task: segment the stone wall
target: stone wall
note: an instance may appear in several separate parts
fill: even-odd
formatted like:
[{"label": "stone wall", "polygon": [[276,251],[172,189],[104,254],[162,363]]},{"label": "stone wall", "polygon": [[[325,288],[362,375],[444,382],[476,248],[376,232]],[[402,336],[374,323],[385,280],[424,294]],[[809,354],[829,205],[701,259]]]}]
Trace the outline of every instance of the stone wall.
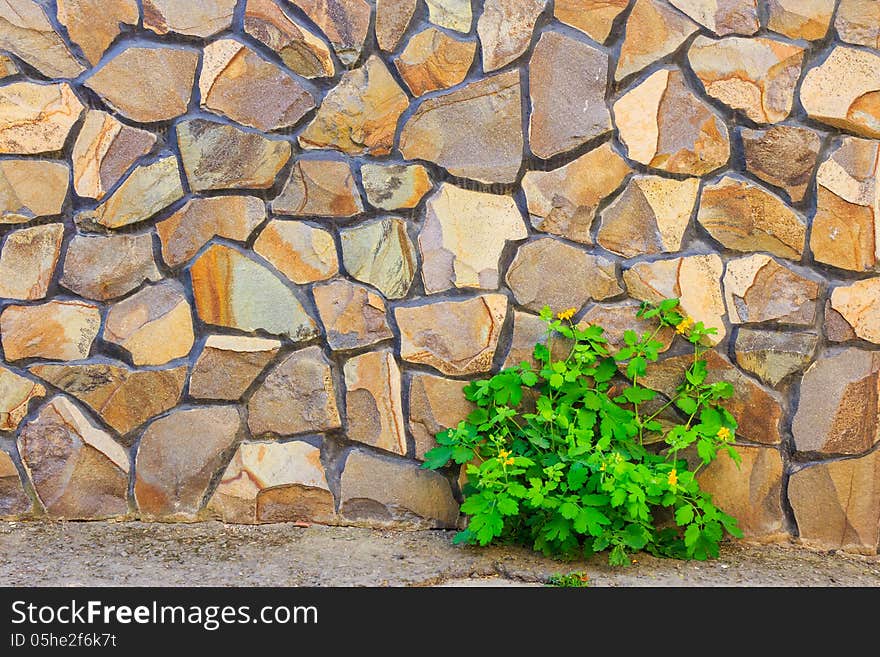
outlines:
[{"label": "stone wall", "polygon": [[[880,533],[880,404],[880,3],[863,0],[181,0],[0,0],[0,357],[0,516],[22,518],[288,521],[448,526],[457,523],[456,481],[418,468],[435,432],[466,414],[462,382],[526,357],[538,335],[540,306],[578,307],[578,319],[606,324],[613,340],[632,317],[638,300],[679,296],[686,312],[718,330],[711,375],[734,384],[743,467],[721,460],[703,474],[703,482],[755,540],[795,537],[808,545],[875,553]],[[650,385],[665,391],[682,365],[681,351],[669,350]]]}]

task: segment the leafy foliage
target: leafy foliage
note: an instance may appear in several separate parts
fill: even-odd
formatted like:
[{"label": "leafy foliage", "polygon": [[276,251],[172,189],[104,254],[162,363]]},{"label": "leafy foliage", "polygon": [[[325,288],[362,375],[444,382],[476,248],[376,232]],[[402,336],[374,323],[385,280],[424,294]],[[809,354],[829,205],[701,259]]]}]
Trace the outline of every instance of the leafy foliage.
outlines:
[{"label": "leafy foliage", "polygon": [[547,583],[548,586],[555,587],[581,588],[590,586],[590,580],[586,572],[580,571],[564,574],[559,573],[552,575]]}]

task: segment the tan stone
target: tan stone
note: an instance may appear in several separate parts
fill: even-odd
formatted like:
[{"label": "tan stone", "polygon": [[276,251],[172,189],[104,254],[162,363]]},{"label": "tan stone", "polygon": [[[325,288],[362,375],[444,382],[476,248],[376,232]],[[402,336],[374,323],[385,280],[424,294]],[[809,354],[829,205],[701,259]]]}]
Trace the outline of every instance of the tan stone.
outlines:
[{"label": "tan stone", "polygon": [[143,123],[169,120],[186,113],[193,87],[199,56],[196,51],[166,46],[152,45],[148,46],[130,46],[116,55],[88,78],[84,84],[95,92],[114,109],[129,119]]},{"label": "tan stone", "polygon": [[226,466],[230,451],[240,439],[243,429],[239,410],[230,404],[176,410],[152,422],[145,431],[138,447],[135,464],[134,496],[142,519],[188,520],[196,519],[213,478]]},{"label": "tan stone", "polygon": [[431,190],[433,184],[426,168],[421,165],[401,165],[374,163],[364,163],[361,167],[361,174],[363,186],[369,203],[374,207],[386,210],[409,209],[416,207],[424,196]]},{"label": "tan stone", "polygon": [[232,26],[236,0],[143,0],[144,27],[158,34],[165,34],[172,32],[200,37],[208,37]]},{"label": "tan stone", "polygon": [[329,40],[340,61],[346,66],[351,66],[359,60],[369,30],[371,15],[371,6],[364,0],[347,0],[343,2],[335,2],[331,0],[291,0],[293,4],[299,7],[318,27]]},{"label": "tan stone", "polygon": [[308,340],[318,334],[317,325],[288,286],[273,272],[253,259],[230,247],[220,244],[212,244],[192,265],[190,272],[194,299],[199,318],[205,323],[247,331],[262,330],[272,334],[287,336],[294,341]]},{"label": "tan stone", "polygon": [[220,196],[207,198],[193,198],[167,219],[157,223],[156,228],[162,247],[162,257],[168,266],[175,268],[188,262],[207,243],[216,236],[245,243],[253,231],[266,219],[266,210],[262,199],[250,196]]},{"label": "tan stone", "polygon": [[795,87],[799,79],[804,55],[804,48],[778,40],[758,37],[727,37],[716,40],[701,36],[693,41],[688,51],[688,59],[690,66],[702,83],[707,95],[744,114],[753,121],[761,123],[775,123],[783,120],[791,113]]},{"label": "tan stone", "polygon": [[645,254],[654,254],[682,250],[684,239],[697,199],[699,180],[695,178],[680,180],[644,175],[639,175],[630,179],[622,193],[601,213],[601,222],[596,241],[607,250],[629,258]]},{"label": "tan stone", "polygon": [[840,39],[845,42],[866,46],[880,50],[880,6],[872,0],[840,0],[835,17],[834,27]]},{"label": "tan stone", "polygon": [[412,375],[409,382],[409,427],[415,441],[415,457],[420,460],[424,459],[425,453],[437,446],[435,439],[436,434],[449,428],[455,427],[477,407],[465,398],[463,391],[466,382],[417,372]]},{"label": "tan stone", "polygon": [[803,371],[811,361],[819,341],[819,336],[813,333],[793,333],[743,328],[738,329],[735,344],[736,363],[743,369],[757,376],[768,385],[775,387],[792,374]]},{"label": "tan stone", "polygon": [[520,247],[509,267],[505,279],[519,305],[536,312],[547,304],[554,313],[570,307],[580,308],[589,300],[600,300],[615,296],[623,291],[617,280],[615,262],[605,257],[588,253],[582,249],[551,238],[537,238]]},{"label": "tan stone", "polygon": [[422,305],[400,306],[394,309],[395,319],[400,331],[400,356],[406,361],[430,366],[447,375],[464,375],[490,371],[500,335],[507,313],[507,296],[500,294],[486,294],[476,297],[452,301],[439,301]]},{"label": "tan stone", "polygon": [[428,160],[446,168],[451,174],[488,183],[496,182],[507,183],[516,181],[522,161],[523,141],[520,75],[518,71],[508,71],[479,80],[454,91],[424,100],[405,124],[400,137],[399,149],[405,158]]},{"label": "tan stone", "polygon": [[298,159],[292,168],[287,182],[279,195],[272,203],[272,211],[279,214],[304,216],[350,217],[363,212],[363,205],[349,164],[344,161],[324,159]]},{"label": "tan stone", "polygon": [[100,327],[101,315],[99,308],[93,304],[74,300],[56,300],[37,305],[23,306],[7,305],[0,315],[0,339],[6,359],[10,361],[33,357],[51,360],[75,360],[87,357]]},{"label": "tan stone", "polygon": [[[632,300],[628,300],[623,302],[611,304],[604,304],[598,303],[591,305],[581,317],[577,325],[580,329],[584,329],[591,324],[599,325],[604,328],[603,336],[607,341],[607,348],[615,351],[625,347],[624,335],[627,330],[633,330],[640,336],[647,332],[652,335],[658,330],[658,323],[655,318],[651,319],[643,319],[636,316],[642,303]],[[675,340],[675,332],[673,328],[667,326],[659,330],[653,339],[662,344],[657,350],[661,353],[667,351]]]},{"label": "tan stone", "polygon": [[84,107],[69,84],[40,84],[35,82],[24,81],[11,83],[0,88],[0,153],[34,154],[57,151],[62,148],[72,127],[79,119]]},{"label": "tan stone", "polygon": [[60,23],[65,26],[72,41],[79,45],[88,61],[93,65],[97,64],[106,50],[121,32],[121,25],[136,26],[140,18],[140,11],[136,0],[115,0],[111,2],[104,0],[57,0],[57,15]]},{"label": "tan stone", "polygon": [[45,298],[59,258],[64,231],[64,224],[54,223],[14,231],[8,234],[0,252],[0,297],[21,300],[33,300]]},{"label": "tan stone", "polygon": [[826,338],[831,342],[844,342],[857,339],[857,336],[852,328],[840,314],[832,308],[830,298],[825,301],[825,314],[823,327]]},{"label": "tan stone", "polygon": [[767,28],[794,39],[817,40],[824,38],[828,30],[836,4],[836,0],[768,0],[767,4],[768,8]]},{"label": "tan stone", "polygon": [[184,196],[180,173],[176,157],[172,155],[157,160],[151,163],[137,166],[121,184],[91,213],[86,214],[91,221],[109,228],[119,228],[146,220]]},{"label": "tan stone", "polygon": [[426,293],[431,294],[455,287],[464,288],[498,289],[499,281],[499,259],[508,241],[522,240],[529,237],[523,219],[512,196],[503,196],[466,190],[444,182],[427,202],[425,219],[418,240],[422,261],[422,276]]},{"label": "tan stone", "polygon": [[326,284],[313,286],[313,293],[320,318],[325,329],[327,344],[334,350],[352,349],[362,347],[393,338],[393,334],[388,323],[385,304],[381,296],[360,285],[339,278]]},{"label": "tan stone", "polygon": [[277,53],[285,65],[295,73],[306,78],[331,77],[335,75],[335,66],[332,59],[329,46],[318,36],[298,21],[284,13],[279,6],[271,0],[247,0],[244,18],[244,28],[247,33]]},{"label": "tan stone", "polygon": [[0,79],[4,79],[16,75],[20,73],[18,66],[11,58],[5,55],[0,55]]},{"label": "tan stone", "polygon": [[667,298],[679,298],[681,313],[692,317],[695,322],[702,321],[705,327],[717,329],[717,333],[707,336],[709,343],[716,344],[725,339],[726,329],[723,320],[725,309],[721,286],[721,279],[724,266],[719,256],[715,254],[708,254],[658,260],[638,263],[622,273],[630,297],[657,303]]},{"label": "tan stone", "polygon": [[117,360],[105,362],[82,364],[36,365],[29,368],[32,373],[88,406],[102,420],[121,435],[125,435],[138,428],[150,419],[176,406],[181,400],[188,370],[187,366],[158,370],[140,370],[132,369]]},{"label": "tan stone", "polygon": [[346,392],[346,413],[348,420],[345,434],[348,438],[389,452],[404,455],[407,450],[405,427],[403,414],[400,371],[390,349],[358,355],[345,362],[344,369]]},{"label": "tan stone", "polygon": [[482,13],[477,23],[477,32],[482,46],[483,72],[489,72],[501,68],[520,57],[529,47],[538,17],[546,7],[546,0],[486,0]]},{"label": "tan stone", "polygon": [[[30,400],[43,398],[46,393],[45,387],[29,379],[24,377],[5,367],[0,366],[0,431],[15,431],[28,412]],[[2,471],[2,464],[0,464],[0,471]],[[0,453],[1,458],[4,453]]]},{"label": "tan stone", "polygon": [[0,451],[0,518],[7,520],[14,520],[30,511],[32,507],[31,499],[25,492],[17,469],[11,458],[6,452]]},{"label": "tan stone", "polygon": [[735,324],[773,321],[801,325],[812,325],[815,317],[819,288],[818,283],[796,272],[764,254],[755,254],[729,261],[724,276],[724,294],[730,321]]},{"label": "tan stone", "polygon": [[72,155],[74,186],[78,195],[86,198],[102,199],[140,157],[148,153],[153,147],[157,139],[155,134],[125,125],[110,114],[97,110],[89,110],[74,144]]},{"label": "tan stone", "polygon": [[236,401],[241,397],[280,350],[281,342],[277,340],[253,337],[218,335],[210,335],[204,345],[193,368],[190,378],[189,394],[196,398]]},{"label": "tan stone", "polygon": [[554,17],[561,22],[580,30],[599,43],[604,43],[608,38],[615,20],[619,14],[625,10],[629,4],[629,0],[554,0]]},{"label": "tan stone", "polygon": [[157,281],[162,277],[153,258],[153,241],[151,233],[136,234],[120,234],[100,235],[76,234],[68,245],[63,266],[63,274],[60,280],[61,285],[83,297],[104,301],[124,295],[140,286],[145,281]]},{"label": "tan stone", "polygon": [[0,161],[0,225],[26,223],[38,217],[60,214],[68,193],[70,170],[66,164],[45,160],[11,159]]},{"label": "tan stone", "polygon": [[514,310],[513,317],[513,330],[509,349],[502,366],[506,368],[518,365],[524,361],[534,368],[539,367],[533,353],[535,346],[539,343],[549,347],[552,357],[558,360],[564,360],[570,352],[572,343],[558,334],[548,335],[548,324],[538,316],[528,313]]},{"label": "tan stone", "polygon": [[339,272],[335,240],[331,233],[300,221],[271,220],[260,233],[254,244],[254,251],[266,259],[280,272],[296,284],[302,284],[329,279]]},{"label": "tan stone", "polygon": [[663,68],[656,71],[617,100],[613,106],[614,118],[622,141],[630,158],[645,165],[673,173],[704,175],[726,164],[730,155],[728,130],[722,117],[689,90],[680,70]]},{"label": "tan stone", "polygon": [[428,7],[430,22],[438,26],[465,33],[470,32],[473,18],[470,0],[425,0]]},{"label": "tan stone", "polygon": [[852,330],[856,337],[880,345],[880,277],[874,277],[835,287],[830,295],[830,307],[833,311],[837,312]]},{"label": "tan stone", "polygon": [[398,299],[406,296],[415,276],[417,266],[416,251],[408,234],[405,220],[388,217],[365,222],[340,231],[343,263],[348,273],[354,278],[377,288],[387,299]]},{"label": "tan stone", "polygon": [[476,40],[455,38],[435,28],[428,28],[411,37],[402,53],[394,61],[396,68],[414,96],[418,97],[428,92],[455,86],[463,81],[472,65],[476,50]]},{"label": "tan stone", "polygon": [[693,34],[698,30],[699,26],[683,14],[676,11],[665,0],[636,0],[626,22],[625,35],[614,77],[617,82],[633,73],[640,71],[652,63],[675,51]]},{"label": "tan stone", "polygon": [[720,36],[732,34],[752,35],[760,28],[756,0],[668,0],[671,4],[697,22]]},{"label": "tan stone", "polygon": [[319,347],[313,346],[292,353],[271,369],[263,382],[248,402],[248,426],[255,437],[264,434],[289,435],[338,429],[342,426],[338,409],[330,363]]},{"label": "tan stone", "polygon": [[740,135],[743,145],[746,169],[761,180],[784,189],[795,203],[802,201],[811,182],[821,144],[821,138],[815,131],[798,126],[777,125],[764,129],[740,128]]},{"label": "tan stone", "polygon": [[880,539],[880,451],[876,450],[870,454],[859,458],[834,461],[806,467],[791,475],[788,488],[788,495],[797,523],[800,543],[814,548],[829,549],[873,555],[877,553]]},{"label": "tan stone", "polygon": [[50,23],[44,7],[33,0],[0,0],[0,49],[6,50],[19,57],[48,78],[75,78],[85,69],[73,55],[61,36]]},{"label": "tan stone", "polygon": [[418,4],[418,0],[376,0],[376,18],[375,29],[377,43],[382,51],[391,52],[396,50],[412,19]]},{"label": "tan stone", "polygon": [[607,79],[608,57],[604,52],[580,41],[555,31],[546,31],[541,36],[529,61],[529,91],[531,106],[529,129],[529,145],[532,152],[539,157],[546,159],[575,148],[611,130],[612,126],[609,110],[604,100]]},{"label": "tan stone", "polygon": [[800,87],[800,100],[809,118],[871,138],[880,138],[880,54],[847,46],[836,46],[824,61],[808,71]]}]

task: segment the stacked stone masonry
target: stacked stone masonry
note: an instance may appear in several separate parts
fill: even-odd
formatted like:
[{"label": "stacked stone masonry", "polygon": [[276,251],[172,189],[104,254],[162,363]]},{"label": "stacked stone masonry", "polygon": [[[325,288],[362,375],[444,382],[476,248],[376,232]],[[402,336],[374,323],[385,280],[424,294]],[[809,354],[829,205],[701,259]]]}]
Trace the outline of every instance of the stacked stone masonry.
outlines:
[{"label": "stacked stone masonry", "polygon": [[[818,548],[877,553],[880,540],[880,3],[866,0],[199,0],[0,0],[0,518],[280,521],[412,527],[460,525],[458,477],[419,468],[436,432],[464,418],[463,383],[527,358],[541,334],[540,307],[577,307],[577,321],[605,324],[613,343],[632,322],[639,301],[679,296],[686,313],[716,329],[710,376],[733,383],[742,468],[722,458],[701,475],[704,484],[754,541],[793,539]],[[674,388],[686,360],[674,345],[646,383],[662,393]]]}]

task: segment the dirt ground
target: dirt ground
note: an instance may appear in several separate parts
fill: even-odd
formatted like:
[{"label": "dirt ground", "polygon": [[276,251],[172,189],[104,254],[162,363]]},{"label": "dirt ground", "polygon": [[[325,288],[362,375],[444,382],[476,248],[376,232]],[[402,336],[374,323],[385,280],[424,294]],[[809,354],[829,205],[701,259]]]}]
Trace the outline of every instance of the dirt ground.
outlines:
[{"label": "dirt ground", "polygon": [[757,546],[740,542],[723,544],[720,559],[708,562],[685,562],[639,556],[636,564],[622,569],[610,568],[602,555],[585,562],[557,562],[517,548],[453,546],[451,531],[404,532],[316,526],[299,528],[289,525],[231,526],[213,522],[188,525],[102,522],[0,523],[0,586],[438,586],[543,586],[553,574],[585,570],[593,587],[880,587],[880,557],[808,550],[792,545]]}]

